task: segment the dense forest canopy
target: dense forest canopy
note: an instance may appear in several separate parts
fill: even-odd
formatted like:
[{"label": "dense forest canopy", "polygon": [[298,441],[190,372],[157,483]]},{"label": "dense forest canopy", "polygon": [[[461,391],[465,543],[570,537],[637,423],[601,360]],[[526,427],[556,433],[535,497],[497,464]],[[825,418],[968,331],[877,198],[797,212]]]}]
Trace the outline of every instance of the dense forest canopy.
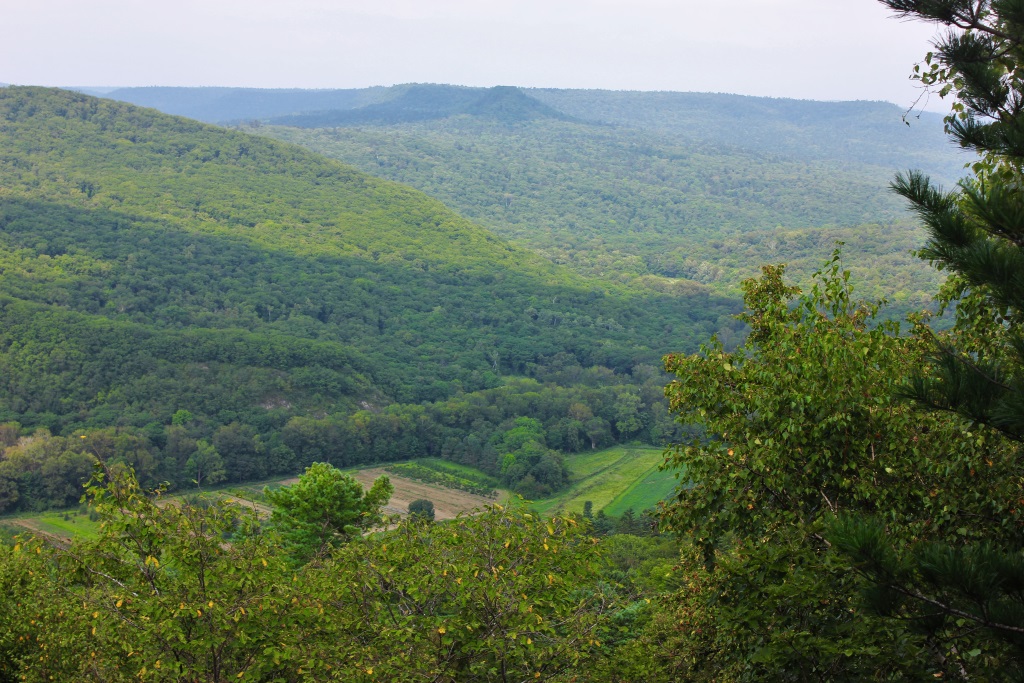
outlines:
[{"label": "dense forest canopy", "polygon": [[879,189],[892,172],[881,166],[841,165],[836,161],[798,160],[665,138],[652,133],[546,119],[508,124],[465,115],[431,122],[321,129],[263,126],[253,131],[293,142],[356,165],[365,171],[413,185],[515,242],[587,275],[625,280],[651,287],[665,286],[663,278],[690,280],[729,294],[763,262],[783,258],[791,262],[794,274],[804,282],[838,241],[847,241],[857,277],[875,293],[920,308],[939,282],[936,274],[908,254],[922,235],[907,222],[898,199]]},{"label": "dense forest canopy", "polygon": [[909,163],[950,182],[959,177],[969,156],[954,149],[944,137],[940,116],[922,112],[904,118],[898,106],[879,102],[817,102],[708,93],[639,92],[409,84],[361,91],[315,91],[165,88],[125,88],[109,95],[214,120],[240,122],[254,132],[287,140],[354,165],[371,174],[412,185],[517,244],[586,275],[664,290],[680,280],[705,284],[722,293],[739,296],[739,281],[756,274],[760,263],[785,258],[798,282],[805,283],[838,241],[846,242],[849,261],[865,292],[894,301],[893,317],[926,305],[940,278],[908,253],[921,239],[898,200],[881,189],[896,170]]},{"label": "dense forest canopy", "polygon": [[[736,336],[735,303],[688,284],[658,292],[585,278],[507,243],[409,187],[379,180],[297,147],[80,94],[32,88],[0,89],[0,283],[0,422],[17,423],[26,436],[37,427],[50,430],[33,444],[10,443],[6,480],[25,479],[2,507],[68,502],[63,494],[44,494],[32,483],[48,462],[77,462],[89,452],[130,462],[148,484],[162,478],[187,484],[186,464],[205,440],[217,448],[231,481],[289,471],[324,457],[354,463],[433,455],[470,459],[490,470],[522,444],[501,452],[501,434],[522,414],[541,420],[544,426],[510,484],[536,470],[528,486],[551,487],[565,480],[553,449],[589,447],[621,438],[663,438],[670,434],[661,402],[643,387],[658,381],[638,367],[653,365],[664,351],[719,331]],[[535,402],[499,409],[479,422],[442,418],[424,427],[421,404],[500,387],[507,375],[533,376],[543,382],[585,385],[590,374],[614,392],[608,406],[586,399],[579,418],[569,419],[570,400],[543,409]],[[136,429],[72,443],[59,441],[79,430]],[[622,411],[613,405],[623,385],[632,385]],[[65,480],[81,478],[80,467],[67,466]],[[195,419],[173,426],[177,412],[186,411]],[[647,415],[635,429],[628,415]],[[292,419],[313,420],[300,429]]]}]

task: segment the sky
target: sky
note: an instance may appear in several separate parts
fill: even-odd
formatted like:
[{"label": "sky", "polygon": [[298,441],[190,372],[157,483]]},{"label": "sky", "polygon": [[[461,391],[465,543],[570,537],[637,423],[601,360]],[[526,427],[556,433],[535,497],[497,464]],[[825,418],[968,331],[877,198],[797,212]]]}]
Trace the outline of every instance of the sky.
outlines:
[{"label": "sky", "polygon": [[[932,25],[895,19],[874,0],[86,0],[4,0],[0,32],[0,82],[55,86],[211,86],[349,88],[417,82],[470,85],[719,92],[819,100],[885,100],[908,108],[921,93],[908,78],[914,63],[922,59],[937,31]],[[933,96],[924,107],[942,111],[943,103]]]}]

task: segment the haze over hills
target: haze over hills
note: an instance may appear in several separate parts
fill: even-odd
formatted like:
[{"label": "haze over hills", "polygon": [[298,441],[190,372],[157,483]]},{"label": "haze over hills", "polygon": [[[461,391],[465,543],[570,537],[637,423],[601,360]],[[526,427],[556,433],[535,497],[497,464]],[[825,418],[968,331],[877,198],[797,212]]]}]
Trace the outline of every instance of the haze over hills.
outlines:
[{"label": "haze over hills", "polygon": [[[362,123],[399,123],[452,116],[481,98],[515,94],[536,109],[543,107],[549,116],[630,127],[754,151],[765,151],[801,158],[851,159],[876,164],[921,166],[950,179],[961,176],[962,160],[944,137],[940,115],[928,112],[911,112],[904,126],[901,108],[886,102],[827,102],[706,93],[472,87],[429,84],[408,84],[388,87],[329,90],[161,87],[103,88],[95,94],[213,123],[234,123],[255,120],[316,127]],[[316,117],[339,116],[339,124],[325,124]]]},{"label": "haze over hills", "polygon": [[71,89],[92,95],[127,102],[210,123],[221,123],[255,118],[259,119],[307,111],[354,108],[374,103],[384,96],[387,88],[323,90],[237,88],[229,87],[202,87],[198,88],[153,86],[155,87],[99,88],[82,87]]},{"label": "haze over hills", "polygon": [[682,137],[687,140],[761,151],[796,158],[859,163],[893,168],[919,167],[947,180],[961,177],[965,154],[954,148],[945,135],[941,115],[924,111],[907,111],[891,103],[866,101],[826,102],[712,93],[696,93],[537,89],[529,91],[533,97],[568,115],[600,122]]},{"label": "haze over hills", "polygon": [[315,91],[190,88],[129,88],[112,91],[109,96],[159,106],[165,110],[223,122],[243,122],[253,132],[288,140],[354,165],[371,174],[410,184],[519,244],[586,275],[638,282],[653,277],[684,278],[736,296],[741,279],[754,275],[763,262],[787,261],[796,280],[805,282],[838,242],[844,242],[863,294],[896,301],[895,315],[924,306],[940,280],[940,275],[908,254],[923,239],[887,186],[896,171],[915,166],[950,184],[962,173],[965,157],[945,140],[940,116],[928,113],[907,115],[894,105],[881,102],[819,102],[705,93],[493,88],[414,84],[361,90]]}]

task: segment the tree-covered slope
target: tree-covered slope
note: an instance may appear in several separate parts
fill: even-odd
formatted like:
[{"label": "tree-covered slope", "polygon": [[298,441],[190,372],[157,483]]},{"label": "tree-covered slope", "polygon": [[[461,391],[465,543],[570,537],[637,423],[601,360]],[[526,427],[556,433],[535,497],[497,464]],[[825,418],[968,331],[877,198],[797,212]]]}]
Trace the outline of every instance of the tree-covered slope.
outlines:
[{"label": "tree-covered slope", "polygon": [[970,157],[955,148],[945,137],[941,115],[930,112],[906,111],[895,104],[869,101],[829,102],[710,93],[543,89],[532,89],[527,91],[533,97],[568,115],[592,121],[654,132],[684,139],[776,154],[787,158],[865,164],[890,168],[921,167],[947,180],[963,176],[963,162]]},{"label": "tree-covered slope", "polygon": [[626,370],[712,332],[733,305],[694,288],[691,296],[656,295],[599,285],[508,244],[412,189],[374,178],[293,146],[66,91],[8,87],[0,94],[0,418],[63,429],[76,425],[168,423],[172,412],[187,408],[219,423],[285,419],[289,414],[336,412],[383,402],[438,399],[459,388],[476,389],[494,384],[499,372],[526,372],[559,357]]},{"label": "tree-covered slope", "polygon": [[920,307],[939,276],[907,253],[921,237],[905,220],[900,201],[885,190],[892,168],[834,160],[798,159],[695,142],[654,132],[547,119],[508,124],[467,115],[436,121],[386,126],[358,126],[311,130],[291,127],[261,126],[256,132],[295,142],[373,173],[415,186],[510,239],[585,274],[658,284],[658,278],[684,278],[727,292],[737,292],[741,280],[756,274],[761,263],[788,261],[795,276],[804,282],[840,241],[846,241],[849,256],[868,292]]},{"label": "tree-covered slope", "polygon": [[[905,117],[896,105],[880,102],[820,102],[707,93],[492,88],[413,84],[362,91],[359,100],[349,91],[259,91],[266,107],[232,108],[244,90],[166,89],[160,106],[180,112],[202,97],[223,103],[222,118],[276,124],[253,130],[296,142],[377,175],[413,185],[514,242],[587,275],[665,286],[658,278],[685,278],[731,294],[766,261],[790,263],[790,273],[803,283],[841,240],[865,294],[899,301],[898,313],[922,305],[938,282],[938,275],[907,255],[920,240],[920,234],[906,222],[904,208],[886,189],[896,170],[918,166],[949,183],[961,175],[966,157],[946,141],[940,117],[926,112]],[[113,96],[139,100],[153,94],[144,89],[123,89]],[[472,105],[491,98],[491,107]]]}]

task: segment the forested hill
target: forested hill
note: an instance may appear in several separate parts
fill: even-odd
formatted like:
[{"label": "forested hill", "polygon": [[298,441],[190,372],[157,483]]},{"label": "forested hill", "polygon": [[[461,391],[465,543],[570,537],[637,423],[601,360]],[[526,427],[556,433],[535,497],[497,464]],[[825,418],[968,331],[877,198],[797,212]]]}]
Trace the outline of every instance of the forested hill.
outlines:
[{"label": "forested hill", "polygon": [[529,102],[529,110],[546,116],[635,129],[754,152],[766,152],[794,159],[841,160],[890,167],[920,167],[950,180],[962,174],[963,158],[946,140],[940,115],[928,112],[911,112],[903,125],[903,110],[895,103],[858,101],[827,102],[708,93],[515,88],[479,88],[432,84],[409,84],[387,87],[323,90],[234,88],[142,87],[104,89],[103,96],[213,123],[232,123],[255,120],[316,127],[436,119],[472,111],[475,101],[499,98]]},{"label": "forested hill", "polygon": [[896,168],[835,160],[800,160],[685,140],[660,133],[546,118],[510,123],[465,115],[414,123],[310,129],[284,126],[261,126],[253,131],[300,144],[375,174],[415,186],[503,236],[587,275],[636,281],[660,277],[689,279],[728,293],[738,293],[741,280],[756,275],[762,263],[789,262],[792,274],[804,283],[841,240],[847,243],[847,253],[863,294],[898,301],[905,308],[920,308],[937,286],[939,275],[908,253],[923,239],[908,221],[899,199],[886,190]]},{"label": "forested hill", "polygon": [[923,239],[888,185],[896,171],[916,166],[949,184],[962,173],[965,157],[945,140],[939,115],[907,116],[895,105],[882,102],[818,102],[719,94],[494,88],[415,84],[355,91],[298,91],[166,88],[116,90],[111,96],[152,103],[168,111],[239,121],[250,131],[297,143],[378,176],[412,185],[502,236],[588,276],[664,286],[658,278],[682,278],[736,297],[742,279],[756,275],[762,263],[786,261],[797,281],[804,284],[841,240],[863,295],[895,301],[894,316],[926,305],[941,276],[908,253]]},{"label": "forested hill", "polygon": [[964,154],[953,147],[944,134],[942,116],[933,112],[907,111],[892,103],[871,101],[829,102],[710,93],[652,92],[628,91],[533,89],[528,92],[535,98],[568,115],[610,124],[677,136],[683,139],[770,153],[796,159],[841,161],[896,168],[919,167],[946,179],[959,178],[963,173]]},{"label": "forested hill", "polygon": [[269,120],[276,124],[309,128],[345,126],[364,124],[397,124],[442,119],[462,115],[504,123],[515,123],[539,119],[571,120],[571,118],[533,98],[519,88],[500,86],[484,90],[456,86],[412,85],[394,89],[391,94],[399,93],[384,101],[350,109],[336,109],[274,117]]},{"label": "forested hill", "polygon": [[438,400],[457,392],[494,386],[500,373],[534,374],[549,364],[629,370],[637,363],[654,362],[668,350],[693,348],[735,310],[733,303],[693,286],[662,295],[600,285],[505,242],[415,190],[370,176],[295,146],[66,91],[31,88],[0,89],[0,419],[65,431],[81,426],[169,424],[172,413],[185,409],[214,425],[241,420],[268,433],[295,414],[321,415],[400,401]]}]

